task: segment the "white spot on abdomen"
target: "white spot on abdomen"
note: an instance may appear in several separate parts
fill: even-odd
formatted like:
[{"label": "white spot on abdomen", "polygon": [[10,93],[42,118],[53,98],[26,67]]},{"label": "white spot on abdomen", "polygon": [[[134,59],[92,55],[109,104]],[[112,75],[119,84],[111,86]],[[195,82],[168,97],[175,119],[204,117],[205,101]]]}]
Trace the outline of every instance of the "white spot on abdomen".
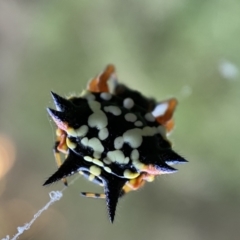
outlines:
[{"label": "white spot on abdomen", "polygon": [[[100,158],[102,153],[104,150],[104,148],[99,140],[100,139],[94,138],[89,139],[85,137],[81,141],[81,143],[83,146],[91,148],[93,150],[93,154],[94,158],[98,159]],[[84,160],[89,161],[91,160],[89,156],[88,157],[88,158]]]},{"label": "white spot on abdomen", "polygon": [[120,164],[124,164],[125,160],[125,157],[122,151],[118,150],[113,150],[115,151],[109,151],[107,154],[107,159],[111,161],[112,162],[116,162]]},{"label": "white spot on abdomen", "polygon": [[97,176],[99,176],[101,173],[101,169],[98,167],[94,165],[90,167],[89,172],[94,175]]},{"label": "white spot on abdomen", "polygon": [[146,113],[148,114],[144,114],[146,115],[144,116],[146,120],[150,122],[154,122],[155,120],[155,119],[152,113]]},{"label": "white spot on abdomen", "polygon": [[80,128],[76,129],[72,128],[68,128],[67,130],[67,134],[73,137],[83,137],[87,134],[88,130],[88,126],[87,125],[82,125]]},{"label": "white spot on abdomen", "polygon": [[121,113],[121,111],[119,107],[115,106],[106,106],[105,108],[104,106],[104,111],[107,112],[111,113],[116,116],[119,116]]},{"label": "white spot on abdomen", "polygon": [[81,144],[85,146],[86,148],[88,145],[88,138],[86,137],[81,140]]},{"label": "white spot on abdomen", "polygon": [[112,97],[112,95],[110,93],[104,92],[100,94],[100,96],[102,99],[107,101],[111,99]]},{"label": "white spot on abdomen", "polygon": [[158,132],[156,127],[151,127],[147,126],[143,128],[142,131],[142,136],[152,136],[156,134]]},{"label": "white spot on abdomen", "polygon": [[139,158],[139,151],[137,149],[133,149],[135,150],[132,150],[131,155],[131,159],[134,160],[138,160]]},{"label": "white spot on abdomen", "polygon": [[100,158],[102,153],[103,153],[104,149],[104,148],[102,144],[98,138],[92,138],[90,139],[89,139],[88,143],[88,147],[92,148],[93,150],[93,154],[94,158]]},{"label": "white spot on abdomen", "polygon": [[143,125],[143,123],[141,121],[137,121],[133,124],[138,127],[144,126]]},{"label": "white spot on abdomen", "polygon": [[129,122],[135,122],[137,119],[136,115],[132,113],[127,113],[125,116],[125,120]]},{"label": "white spot on abdomen", "polygon": [[95,127],[100,130],[101,130],[101,129],[106,127],[108,123],[108,120],[106,115],[103,111],[99,110],[100,111],[95,112],[89,116],[88,121],[88,125],[93,128]]},{"label": "white spot on abdomen", "polygon": [[124,142],[130,143],[129,144],[132,148],[136,148],[140,147],[140,146],[142,143],[142,130],[138,128],[133,128],[135,129],[131,129],[125,132],[123,135]]},{"label": "white spot on abdomen", "polygon": [[88,104],[90,108],[93,112],[97,112],[96,111],[100,110],[101,106],[101,104],[99,102],[95,101],[89,101]]},{"label": "white spot on abdomen", "polygon": [[112,163],[108,158],[104,158],[103,161],[104,163],[108,165]]},{"label": "white spot on abdomen", "polygon": [[109,135],[108,129],[107,128],[103,128],[99,131],[98,136],[100,140],[105,140]]},{"label": "white spot on abdomen", "polygon": [[87,90],[85,90],[81,92],[80,96],[83,98],[88,100],[89,101],[94,101],[95,100],[95,96],[89,91]]},{"label": "white spot on abdomen", "polygon": [[130,98],[126,98],[125,100],[124,98],[123,105],[124,107],[128,109],[131,109],[134,105],[134,101]]},{"label": "white spot on abdomen", "polygon": [[123,145],[124,141],[123,137],[119,136],[121,137],[117,137],[114,141],[114,145],[115,149],[121,149]]}]

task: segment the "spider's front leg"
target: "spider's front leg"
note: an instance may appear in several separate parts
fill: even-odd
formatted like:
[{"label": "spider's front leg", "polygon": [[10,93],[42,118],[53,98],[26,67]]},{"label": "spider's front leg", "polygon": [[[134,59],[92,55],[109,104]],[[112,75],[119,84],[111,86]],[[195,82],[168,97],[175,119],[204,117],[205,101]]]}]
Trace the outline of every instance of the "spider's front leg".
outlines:
[{"label": "spider's front leg", "polygon": [[[60,152],[66,155],[67,155],[67,152],[68,148],[66,142],[66,133],[62,130],[59,127],[56,131],[56,136],[57,136],[53,149],[55,159],[58,169],[62,164],[62,162]],[[65,186],[67,186],[67,180],[68,179],[64,178],[62,180]]]},{"label": "spider's front leg", "polygon": [[144,185],[146,181],[148,182],[152,182],[154,179],[154,175],[153,175],[146,173],[141,173],[138,177],[130,180],[125,184],[122,190],[122,192],[121,196],[122,196],[131,191],[134,191],[140,188]]}]

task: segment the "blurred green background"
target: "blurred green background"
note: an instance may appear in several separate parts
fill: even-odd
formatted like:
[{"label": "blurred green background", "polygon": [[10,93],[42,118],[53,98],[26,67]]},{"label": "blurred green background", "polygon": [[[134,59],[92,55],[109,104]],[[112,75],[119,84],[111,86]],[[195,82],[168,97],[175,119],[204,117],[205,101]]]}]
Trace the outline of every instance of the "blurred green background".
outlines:
[{"label": "blurred green background", "polygon": [[0,237],[16,234],[16,228],[31,220],[33,216],[49,199],[48,193],[52,190],[62,190],[62,182],[46,187],[41,186],[44,181],[56,168],[52,151],[55,134],[55,127],[44,109],[48,106],[53,107],[50,89],[63,96],[72,93],[78,93],[85,88],[87,81],[103,70],[108,63],[115,63],[119,79],[131,87],[160,100],[173,96],[178,98],[179,103],[175,116],[176,127],[170,138],[174,145],[174,149],[191,162],[180,167],[177,174],[158,177],[156,181],[120,200],[114,225],[108,222],[104,200],[86,199],[79,196],[80,191],[103,190],[81,178],[65,191],[62,199],[49,208],[20,239],[88,239],[115,239],[188,240],[239,239],[240,231],[240,205],[239,178],[240,166],[239,154],[240,132],[239,128],[240,82],[238,71],[240,64],[240,33],[239,0],[215,0],[203,1],[197,0],[109,1],[46,0],[35,1],[0,0]]}]

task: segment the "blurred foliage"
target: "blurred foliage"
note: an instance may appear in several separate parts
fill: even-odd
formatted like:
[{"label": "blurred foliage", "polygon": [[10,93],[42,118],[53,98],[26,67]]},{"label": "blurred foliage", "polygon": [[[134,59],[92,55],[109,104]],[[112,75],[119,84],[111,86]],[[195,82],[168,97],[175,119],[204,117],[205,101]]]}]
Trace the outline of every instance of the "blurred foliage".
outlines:
[{"label": "blurred foliage", "polygon": [[121,200],[117,210],[116,222],[112,226],[108,221],[104,201],[80,198],[80,191],[99,188],[81,178],[64,192],[64,197],[39,218],[29,231],[25,232],[21,239],[147,239],[212,240],[239,239],[240,231],[239,225],[240,213],[239,174],[240,166],[239,155],[240,131],[238,125],[240,118],[239,110],[240,79],[238,74],[232,77],[225,77],[219,69],[222,61],[229,61],[239,68],[240,64],[240,20],[239,16],[240,0],[217,0],[201,1],[197,0],[109,1],[78,1],[74,0],[64,1],[49,0],[31,1],[1,0],[0,5],[0,136],[11,140],[12,146],[7,149],[16,149],[16,159],[8,173],[6,159],[0,156],[0,216],[0,236],[16,234],[16,227],[25,224],[48,200],[48,191],[62,189],[61,182],[46,188],[40,185],[56,169],[51,149],[54,141],[55,127],[46,114],[45,107],[53,106],[49,92],[53,90],[62,95],[81,92],[85,87],[87,80],[96,75],[109,63],[115,63],[120,80],[149,96],[153,96],[160,100],[174,95],[180,100],[175,117],[176,127],[170,138],[174,144],[174,148],[190,161],[188,165],[180,166],[177,174],[159,177],[154,183],[148,184],[141,190],[130,194]]}]

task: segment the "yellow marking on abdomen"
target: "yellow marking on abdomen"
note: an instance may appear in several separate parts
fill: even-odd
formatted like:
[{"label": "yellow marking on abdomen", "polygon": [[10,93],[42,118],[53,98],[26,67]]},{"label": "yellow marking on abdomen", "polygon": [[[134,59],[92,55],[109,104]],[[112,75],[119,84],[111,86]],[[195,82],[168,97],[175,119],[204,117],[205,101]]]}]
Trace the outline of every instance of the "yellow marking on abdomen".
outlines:
[{"label": "yellow marking on abdomen", "polygon": [[124,177],[128,178],[129,179],[133,179],[139,176],[141,174],[139,173],[134,173],[132,172],[128,169],[124,171]]},{"label": "yellow marking on abdomen", "polygon": [[73,149],[75,149],[77,145],[77,144],[73,142],[68,138],[66,138],[66,141],[68,148]]},{"label": "yellow marking on abdomen", "polygon": [[91,174],[96,175],[94,176],[99,176],[101,173],[101,169],[98,167],[94,165],[92,165],[89,170]]}]

